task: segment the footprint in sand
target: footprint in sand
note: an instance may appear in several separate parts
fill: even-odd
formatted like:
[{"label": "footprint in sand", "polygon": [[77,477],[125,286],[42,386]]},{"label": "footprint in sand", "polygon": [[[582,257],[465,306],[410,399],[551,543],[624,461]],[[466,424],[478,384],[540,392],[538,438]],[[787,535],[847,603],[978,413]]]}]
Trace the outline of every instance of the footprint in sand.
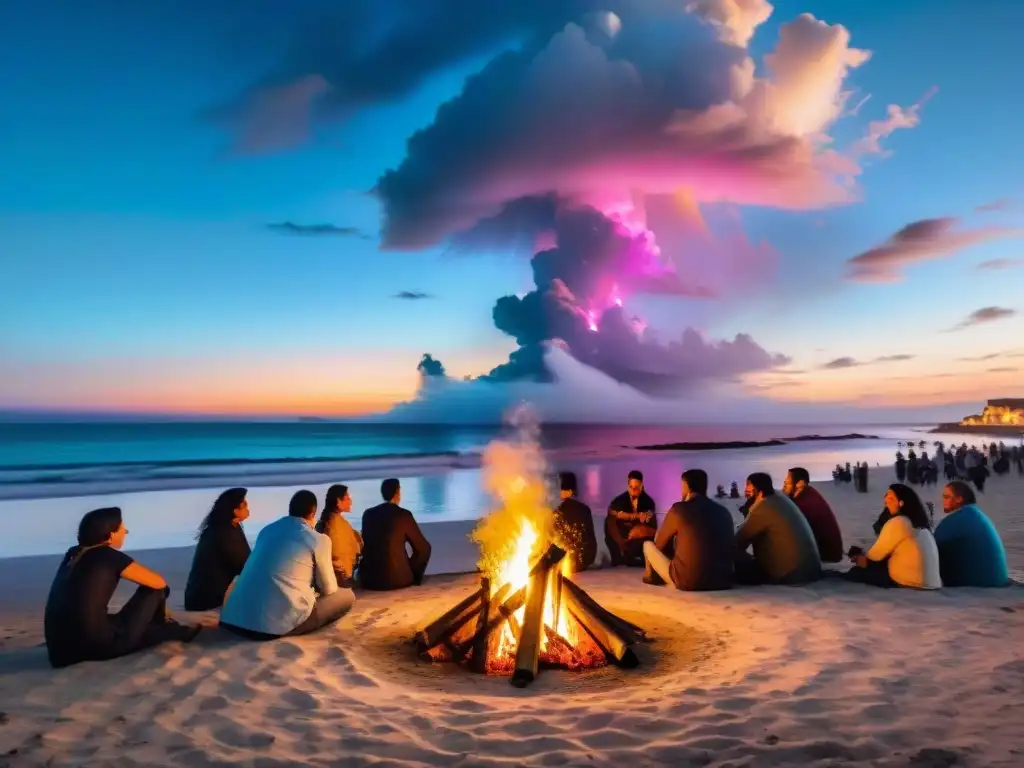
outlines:
[{"label": "footprint in sand", "polygon": [[297,709],[308,711],[313,711],[320,708],[320,702],[312,695],[302,690],[296,689],[287,689],[281,696],[281,700],[286,704]]},{"label": "footprint in sand", "polygon": [[231,705],[225,697],[218,695],[216,696],[209,697],[199,702],[198,709],[201,711],[217,711],[227,708]]},{"label": "footprint in sand", "polygon": [[266,733],[249,733],[243,730],[240,726],[233,724],[218,729],[212,732],[213,737],[222,744],[229,747],[238,748],[263,749],[272,745],[276,739],[274,735]]}]

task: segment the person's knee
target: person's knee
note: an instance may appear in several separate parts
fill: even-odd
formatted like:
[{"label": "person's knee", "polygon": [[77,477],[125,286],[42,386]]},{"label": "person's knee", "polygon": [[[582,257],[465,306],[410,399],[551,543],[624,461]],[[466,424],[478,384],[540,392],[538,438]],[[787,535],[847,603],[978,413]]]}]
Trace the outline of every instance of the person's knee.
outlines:
[{"label": "person's knee", "polygon": [[657,548],[652,540],[647,540],[643,542],[642,550],[646,558],[650,559],[652,553],[657,551]]}]

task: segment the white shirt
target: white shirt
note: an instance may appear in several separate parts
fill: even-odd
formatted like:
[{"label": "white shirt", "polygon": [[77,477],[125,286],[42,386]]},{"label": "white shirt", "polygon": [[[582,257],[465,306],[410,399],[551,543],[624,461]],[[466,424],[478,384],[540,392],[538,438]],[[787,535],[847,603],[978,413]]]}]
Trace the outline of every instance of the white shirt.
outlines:
[{"label": "white shirt", "polygon": [[905,515],[897,515],[889,520],[882,529],[876,542],[867,553],[867,557],[875,562],[884,560],[888,557],[888,569],[890,577],[898,584],[903,586],[924,589],[937,589],[942,587],[938,549],[932,532],[925,528],[915,529]]},{"label": "white shirt", "polygon": [[330,538],[319,533],[301,518],[288,516],[268,525],[258,535],[255,545],[222,610],[221,620],[236,627],[275,636],[286,635],[310,616],[319,593],[326,596],[336,592],[338,587],[332,564],[332,550]]}]

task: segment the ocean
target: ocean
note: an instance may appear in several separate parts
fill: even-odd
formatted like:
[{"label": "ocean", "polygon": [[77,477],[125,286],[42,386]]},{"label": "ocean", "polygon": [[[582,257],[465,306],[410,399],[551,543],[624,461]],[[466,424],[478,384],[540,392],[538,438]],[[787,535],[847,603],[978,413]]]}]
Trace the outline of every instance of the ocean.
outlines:
[{"label": "ocean", "polygon": [[[330,483],[349,483],[357,512],[378,502],[380,480],[390,475],[402,479],[403,501],[424,523],[469,520],[485,515],[491,503],[481,487],[480,456],[487,444],[505,432],[498,427],[470,427],[354,424],[341,422],[162,422],[0,423],[0,557],[59,552],[71,542],[78,519],[87,509],[114,504],[122,507],[131,521],[132,547],[186,546],[219,489],[237,485],[249,487],[253,515],[246,527],[250,536],[285,510],[288,497],[297,487],[307,487],[321,495]],[[551,469],[577,471],[583,500],[600,510],[625,486],[625,474],[632,469],[644,471],[647,488],[663,509],[678,498],[680,472],[696,466],[707,470],[711,486],[739,483],[752,471],[768,471],[779,485],[789,467],[805,466],[815,480],[830,480],[834,465],[866,461],[871,466],[891,466],[899,441],[925,442],[930,451],[933,441],[980,443],[978,436],[929,435],[930,425],[705,425],[645,427],[587,425],[544,427],[539,435]],[[776,446],[721,450],[645,451],[637,446],[684,442],[714,443],[782,439],[805,435],[846,435],[854,432],[879,438],[793,443]]]}]

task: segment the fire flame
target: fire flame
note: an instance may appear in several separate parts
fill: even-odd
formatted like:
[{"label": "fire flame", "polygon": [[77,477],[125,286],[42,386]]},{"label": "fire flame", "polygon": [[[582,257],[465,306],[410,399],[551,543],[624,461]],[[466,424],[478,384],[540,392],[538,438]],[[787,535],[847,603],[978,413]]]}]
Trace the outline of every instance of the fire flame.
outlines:
[{"label": "fire flame", "polygon": [[1024,410],[1001,406],[987,406],[980,416],[970,416],[959,422],[963,426],[989,426],[993,425],[1010,426],[1024,426]]},{"label": "fire flame", "polygon": [[[528,585],[530,568],[555,539],[554,520],[546,478],[546,464],[537,439],[535,428],[521,425],[516,440],[492,442],[484,452],[483,478],[485,487],[497,503],[496,509],[481,521],[470,536],[481,548],[480,568],[490,579],[492,597],[508,583],[511,594]],[[575,628],[568,620],[567,611],[558,608],[552,586],[555,581],[553,572],[545,586],[544,625],[571,645],[576,645]],[[514,655],[518,641],[507,622],[497,645],[497,657]],[[525,614],[525,605],[512,616],[516,624],[521,625]],[[572,558],[566,558],[561,565],[563,574],[568,575]],[[549,643],[546,633],[541,645],[542,651],[547,649]]]}]

